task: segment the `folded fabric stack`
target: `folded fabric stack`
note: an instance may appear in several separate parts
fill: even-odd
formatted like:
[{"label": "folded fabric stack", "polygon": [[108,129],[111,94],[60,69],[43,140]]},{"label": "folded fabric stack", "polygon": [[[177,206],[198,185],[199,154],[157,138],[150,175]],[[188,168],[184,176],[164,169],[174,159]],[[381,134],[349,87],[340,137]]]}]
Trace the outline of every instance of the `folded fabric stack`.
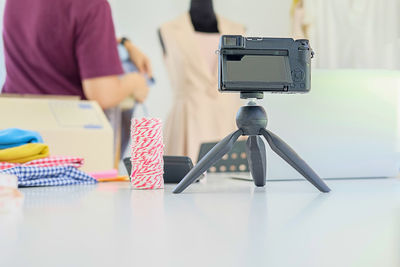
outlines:
[{"label": "folded fabric stack", "polygon": [[49,149],[47,145],[43,144],[43,138],[36,132],[19,129],[13,128],[0,131],[0,173],[18,176],[18,186],[53,186],[66,185],[89,184],[93,184],[97,182],[94,178],[77,169],[82,166],[84,162],[83,158],[75,157],[68,157],[60,156],[54,157],[49,157]]}]

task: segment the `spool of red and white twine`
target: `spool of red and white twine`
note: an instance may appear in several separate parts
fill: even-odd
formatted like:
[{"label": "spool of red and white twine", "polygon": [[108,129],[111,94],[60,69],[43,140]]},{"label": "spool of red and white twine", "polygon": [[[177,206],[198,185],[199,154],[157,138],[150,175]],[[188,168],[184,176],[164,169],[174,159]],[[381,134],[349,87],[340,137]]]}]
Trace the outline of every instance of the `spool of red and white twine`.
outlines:
[{"label": "spool of red and white twine", "polygon": [[131,186],[137,189],[159,189],[164,187],[163,175],[164,171],[163,152],[164,146],[162,136],[162,123],[160,119],[152,118],[133,118],[131,126],[131,158],[132,168],[130,178],[131,176]]}]

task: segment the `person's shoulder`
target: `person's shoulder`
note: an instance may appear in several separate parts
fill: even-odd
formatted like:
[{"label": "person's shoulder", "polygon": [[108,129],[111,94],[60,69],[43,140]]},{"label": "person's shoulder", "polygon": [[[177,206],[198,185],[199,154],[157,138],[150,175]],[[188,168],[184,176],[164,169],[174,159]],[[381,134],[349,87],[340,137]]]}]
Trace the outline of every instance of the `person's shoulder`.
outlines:
[{"label": "person's shoulder", "polygon": [[106,0],[66,0],[69,1],[74,8],[80,11],[85,11],[90,10],[97,7],[108,7],[109,5],[108,1]]},{"label": "person's shoulder", "polygon": [[108,0],[65,0],[71,2],[75,4],[81,4],[82,6],[86,6],[95,5],[99,3],[108,3]]},{"label": "person's shoulder", "polygon": [[79,21],[85,20],[89,17],[98,15],[99,14],[106,14],[111,17],[111,8],[109,2],[106,0],[63,0],[65,1],[69,1],[70,3],[71,8],[72,8],[75,19]]}]

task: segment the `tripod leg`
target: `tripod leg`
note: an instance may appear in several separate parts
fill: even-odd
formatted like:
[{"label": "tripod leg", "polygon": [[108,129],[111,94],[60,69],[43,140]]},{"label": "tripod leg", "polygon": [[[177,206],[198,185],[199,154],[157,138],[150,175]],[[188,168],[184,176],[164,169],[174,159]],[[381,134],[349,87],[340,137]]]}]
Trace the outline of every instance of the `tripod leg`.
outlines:
[{"label": "tripod leg", "polygon": [[266,184],[266,152],[265,145],[261,137],[257,136],[250,136],[247,141],[246,146],[246,150],[249,167],[253,179],[256,186],[261,187]]},{"label": "tripod leg", "polygon": [[281,139],[276,135],[269,131],[265,129],[261,129],[260,132],[266,139],[269,144],[274,152],[276,153],[290,165],[306,178],[310,182],[322,192],[329,192],[330,189],[325,183],[308,165],[294,150]]},{"label": "tripod leg", "polygon": [[202,174],[207,170],[215,163],[219,160],[227,153],[231,150],[234,144],[237,140],[243,133],[242,130],[237,130],[222,140],[211,149],[196,165],[183,179],[177,186],[172,193],[180,193],[184,190],[198,178]]}]

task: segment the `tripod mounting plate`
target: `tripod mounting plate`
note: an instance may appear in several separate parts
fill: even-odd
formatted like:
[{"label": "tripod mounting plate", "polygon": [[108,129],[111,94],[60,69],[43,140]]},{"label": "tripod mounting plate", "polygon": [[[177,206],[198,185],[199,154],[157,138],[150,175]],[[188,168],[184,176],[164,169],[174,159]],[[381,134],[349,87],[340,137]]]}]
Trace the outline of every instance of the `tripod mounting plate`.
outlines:
[{"label": "tripod mounting plate", "polygon": [[243,99],[263,99],[264,95],[263,92],[240,92],[240,98]]}]

